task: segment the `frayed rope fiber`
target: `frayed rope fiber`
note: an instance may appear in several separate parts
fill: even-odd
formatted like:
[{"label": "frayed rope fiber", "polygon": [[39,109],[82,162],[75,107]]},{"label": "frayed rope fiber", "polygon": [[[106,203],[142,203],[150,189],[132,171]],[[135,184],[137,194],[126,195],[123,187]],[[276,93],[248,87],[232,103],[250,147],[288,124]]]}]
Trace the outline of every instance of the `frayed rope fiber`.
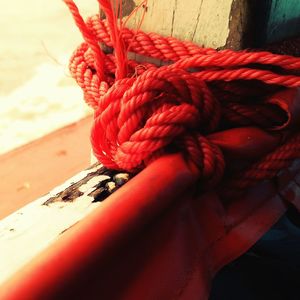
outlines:
[{"label": "frayed rope fiber", "polygon": [[[85,41],[80,45],[71,57],[70,64],[71,74],[83,90],[85,100],[96,111],[91,134],[91,139],[94,155],[107,168],[136,172],[158,157],[168,152],[181,151],[189,164],[197,167],[200,179],[207,186],[213,186],[220,182],[223,177],[224,171],[232,162],[225,160],[220,147],[209,139],[207,135],[231,128],[241,128],[245,126],[254,126],[268,131],[284,121],[284,116],[273,107],[266,104],[265,99],[271,94],[286,88],[300,87],[300,77],[296,74],[300,68],[300,58],[284,55],[277,55],[267,52],[234,51],[230,50],[217,51],[213,49],[200,47],[190,42],[184,42],[171,37],[164,37],[154,33],[146,33],[125,28],[114,12],[112,3],[108,0],[97,0],[106,16],[106,20],[101,20],[98,14],[84,21],[73,0],[65,0]],[[240,172],[233,174],[227,184],[230,189],[242,190],[254,184],[259,180],[272,178],[283,168],[287,167],[294,159],[300,157],[300,136],[298,132],[290,132],[284,142],[270,153]],[[127,58],[127,51],[163,61],[165,65],[159,67],[151,63],[141,63]],[[100,44],[113,48],[112,53],[103,53]]]}]

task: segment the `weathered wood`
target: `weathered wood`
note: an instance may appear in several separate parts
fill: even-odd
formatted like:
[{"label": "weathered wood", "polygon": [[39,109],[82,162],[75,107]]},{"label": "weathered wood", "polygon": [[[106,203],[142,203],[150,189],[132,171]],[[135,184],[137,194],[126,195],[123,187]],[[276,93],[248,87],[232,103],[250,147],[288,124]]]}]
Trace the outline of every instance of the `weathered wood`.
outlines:
[{"label": "weathered wood", "polygon": [[109,171],[99,164],[76,175],[63,184],[52,191],[9,216],[3,219],[0,223],[0,284],[8,278],[31,259],[57,239],[62,234],[101,204],[101,201],[108,196],[129,179],[128,174]]},{"label": "weathered wood", "polygon": [[33,202],[11,215],[1,221],[0,226],[0,283],[4,281],[27,262],[44,249],[62,233],[81,219],[99,203],[92,204],[92,199],[89,197],[83,197],[77,201],[71,202],[57,202],[50,205],[44,205],[50,198],[63,191],[69,187],[74,182],[78,181],[87,176],[88,171],[84,171],[69,180],[69,181],[53,190],[47,195]]},{"label": "weathered wood", "polygon": [[[300,35],[300,1],[296,0],[225,0],[221,1],[215,0],[180,0],[162,1],[148,0],[144,21],[142,22],[141,29],[147,32],[152,31],[159,33],[165,36],[173,36],[180,39],[193,41],[195,43],[206,47],[239,49],[260,47],[273,42],[281,41],[288,38]],[[143,13],[142,7],[137,13],[136,16],[131,18],[128,23],[129,27],[137,28],[140,18]],[[133,0],[126,0],[125,2],[131,10]],[[136,6],[140,4],[143,0],[134,0]]]},{"label": "weathered wood", "polygon": [[[217,0],[178,0],[164,1],[148,0],[146,11],[141,27],[145,32],[155,32],[165,36],[172,36],[184,40],[188,40],[205,47],[220,48],[228,47],[238,49],[243,48],[243,36],[248,27],[248,0],[225,0],[221,1]],[[128,21],[128,27],[137,28],[144,8],[140,8],[135,16]],[[136,6],[141,4],[142,0],[134,0]]]}]

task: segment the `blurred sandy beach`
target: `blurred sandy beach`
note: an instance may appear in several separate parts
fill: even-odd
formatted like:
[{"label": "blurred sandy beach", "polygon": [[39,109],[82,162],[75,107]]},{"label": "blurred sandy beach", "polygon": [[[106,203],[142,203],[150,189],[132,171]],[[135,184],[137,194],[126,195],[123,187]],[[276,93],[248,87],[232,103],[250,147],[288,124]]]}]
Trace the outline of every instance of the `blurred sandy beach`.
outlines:
[{"label": "blurred sandy beach", "polygon": [[[23,1],[19,0],[9,1],[0,0],[0,37],[1,41],[0,48],[0,153],[3,153],[46,134],[58,128],[77,120],[90,113],[90,111],[82,100],[82,92],[70,76],[68,70],[68,60],[72,52],[82,40],[81,36],[72,19],[65,4],[60,0],[49,1],[33,0]],[[97,1],[91,0],[80,0],[76,1],[83,15],[86,16],[97,13]]]}]

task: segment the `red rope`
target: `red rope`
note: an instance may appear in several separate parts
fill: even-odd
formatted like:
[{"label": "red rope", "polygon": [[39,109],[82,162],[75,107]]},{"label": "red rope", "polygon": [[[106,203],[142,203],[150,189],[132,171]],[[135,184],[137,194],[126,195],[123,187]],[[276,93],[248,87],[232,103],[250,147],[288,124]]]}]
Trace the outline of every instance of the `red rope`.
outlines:
[{"label": "red rope", "polygon": [[260,181],[267,179],[270,179],[276,176],[279,171],[289,166],[292,160],[299,158],[300,152],[300,133],[297,133],[292,137],[283,145],[279,147],[259,161],[246,170],[242,172],[237,173],[229,180],[225,182],[222,189],[222,193],[226,198],[233,197],[240,194],[247,188],[256,184]]},{"label": "red rope", "polygon": [[[169,151],[182,151],[189,163],[198,168],[200,178],[206,181],[209,186],[214,185],[223,177],[225,162],[221,151],[217,145],[213,144],[205,137],[209,132],[224,130],[224,124],[238,127],[248,125],[270,129],[285,121],[285,117],[265,101],[266,96],[282,87],[300,87],[300,77],[296,75],[300,67],[300,59],[292,56],[284,55],[276,55],[269,52],[257,52],[224,50],[219,52],[213,49],[199,47],[193,43],[180,41],[172,37],[163,37],[154,33],[146,33],[118,27],[117,17],[109,0],[97,0],[107,16],[107,21],[100,20],[98,15],[89,18],[86,22],[82,19],[76,6],[72,0],[65,0],[85,40],[74,53],[70,62],[70,70],[72,75],[83,90],[86,102],[95,109],[95,118],[91,138],[94,153],[98,160],[109,168],[137,171],[159,156]],[[227,182],[227,187],[239,190],[245,189],[259,180],[273,177],[294,159],[300,156],[300,138],[298,133],[287,142],[248,169],[231,177]],[[130,45],[130,52],[165,61],[166,65],[159,67],[150,63],[141,63],[127,59],[127,50]],[[104,54],[99,47],[101,43],[114,49],[113,54]],[[249,104],[249,97],[255,98],[255,103]]]}]

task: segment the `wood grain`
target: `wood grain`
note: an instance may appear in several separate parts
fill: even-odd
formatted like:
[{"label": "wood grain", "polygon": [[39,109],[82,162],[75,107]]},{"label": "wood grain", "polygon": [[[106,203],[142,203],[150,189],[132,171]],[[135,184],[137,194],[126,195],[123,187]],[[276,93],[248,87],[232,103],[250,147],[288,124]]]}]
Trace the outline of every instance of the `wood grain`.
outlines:
[{"label": "wood grain", "polygon": [[[203,46],[216,48],[225,47],[229,33],[229,24],[231,17],[231,11],[234,0],[225,0],[221,1],[217,0],[176,0],[164,1],[148,0],[147,9],[141,28],[144,32],[155,32],[165,36],[172,36],[184,40],[188,40]],[[135,16],[128,21],[128,26],[132,28],[137,28],[144,8],[140,8]],[[140,4],[143,0],[135,0],[136,5]]]}]

